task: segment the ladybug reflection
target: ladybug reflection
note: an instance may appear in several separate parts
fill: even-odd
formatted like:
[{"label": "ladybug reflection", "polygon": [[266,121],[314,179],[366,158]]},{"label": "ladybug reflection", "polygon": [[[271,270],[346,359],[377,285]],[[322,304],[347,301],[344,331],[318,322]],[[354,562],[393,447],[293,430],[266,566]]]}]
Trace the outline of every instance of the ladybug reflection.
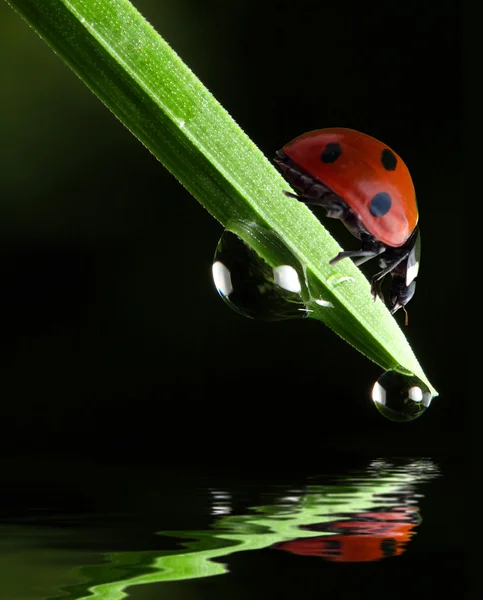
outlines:
[{"label": "ladybug reflection", "polygon": [[306,204],[319,205],[325,209],[328,217],[340,219],[354,236],[362,242],[359,250],[341,252],[330,261],[332,265],[345,258],[352,258],[358,266],[371,258],[379,257],[380,270],[372,279],[371,286],[373,297],[380,296],[383,300],[382,285],[386,277],[390,275],[391,285],[386,304],[392,314],[404,307],[414,295],[420,256],[420,237],[418,225],[418,212],[414,185],[408,169],[403,160],[385,144],[366,134],[348,128],[328,128],[308,132],[287,143],[276,155],[275,160],[288,182],[297,190],[297,194],[286,192],[287,196],[292,197]]},{"label": "ladybug reflection", "polygon": [[314,538],[303,538],[275,545],[275,549],[284,550],[299,555],[320,557],[330,561],[339,562],[367,562],[400,555],[405,551],[405,547],[414,533],[414,529],[420,522],[419,511],[414,507],[401,506],[390,510],[367,512],[354,515],[352,519],[306,527],[311,530],[319,530],[337,534]]}]

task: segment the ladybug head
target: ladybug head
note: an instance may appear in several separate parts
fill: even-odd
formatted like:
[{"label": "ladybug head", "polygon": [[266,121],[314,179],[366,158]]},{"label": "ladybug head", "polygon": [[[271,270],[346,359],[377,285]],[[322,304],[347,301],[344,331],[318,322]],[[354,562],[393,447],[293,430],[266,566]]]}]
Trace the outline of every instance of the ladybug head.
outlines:
[{"label": "ladybug head", "polygon": [[393,275],[390,293],[390,299],[388,305],[389,311],[393,314],[402,307],[406,315],[406,326],[408,323],[408,317],[405,306],[412,298],[415,292],[416,285],[416,281],[412,281],[409,286],[406,286],[405,279],[398,275]]},{"label": "ladybug head", "polygon": [[[409,240],[408,254],[406,259],[391,273],[391,278],[390,299],[388,305],[389,309],[392,315],[401,307],[405,312],[405,306],[412,298],[415,292],[416,284],[416,278],[419,270],[420,250],[420,235],[419,230],[416,230]],[[407,321],[407,312],[406,314],[406,323]]]}]

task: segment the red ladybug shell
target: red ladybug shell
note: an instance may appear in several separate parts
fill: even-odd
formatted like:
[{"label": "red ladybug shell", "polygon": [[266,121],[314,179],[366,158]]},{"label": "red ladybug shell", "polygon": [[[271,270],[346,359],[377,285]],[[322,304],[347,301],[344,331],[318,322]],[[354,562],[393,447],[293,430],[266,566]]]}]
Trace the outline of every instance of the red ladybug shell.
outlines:
[{"label": "red ladybug shell", "polygon": [[414,186],[408,168],[400,157],[383,143],[370,136],[351,129],[341,128],[328,128],[308,132],[296,138],[283,147],[285,154],[299,167],[328,187],[348,205],[358,217],[367,231],[378,240],[388,246],[399,247],[405,243],[417,225],[418,215]]}]

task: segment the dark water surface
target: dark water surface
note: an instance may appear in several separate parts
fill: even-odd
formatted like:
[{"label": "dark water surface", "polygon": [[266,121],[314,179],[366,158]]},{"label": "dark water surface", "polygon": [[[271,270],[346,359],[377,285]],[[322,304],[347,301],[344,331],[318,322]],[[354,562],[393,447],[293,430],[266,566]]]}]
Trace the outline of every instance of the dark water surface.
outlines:
[{"label": "dark water surface", "polygon": [[318,472],[286,475],[262,474],[205,473],[194,469],[165,472],[162,468],[52,461],[11,461],[2,465],[0,512],[0,600],[96,599],[117,600],[125,597],[139,600],[178,599],[326,598],[434,598],[442,591],[458,598],[467,598],[466,550],[462,524],[464,477],[457,464],[441,462],[430,457],[376,458],[363,459],[358,465],[326,465]]}]

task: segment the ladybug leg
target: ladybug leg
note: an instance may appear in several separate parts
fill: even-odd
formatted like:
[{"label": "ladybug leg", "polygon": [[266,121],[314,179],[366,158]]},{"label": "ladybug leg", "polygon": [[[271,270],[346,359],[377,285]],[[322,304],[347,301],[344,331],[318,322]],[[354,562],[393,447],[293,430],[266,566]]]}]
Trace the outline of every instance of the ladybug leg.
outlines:
[{"label": "ladybug leg", "polygon": [[308,191],[312,194],[296,194],[288,191],[284,191],[285,196],[296,199],[305,204],[321,206],[325,209],[327,217],[342,220],[346,219],[348,212],[347,207],[341,204],[340,199],[335,195],[318,184],[314,184]]},{"label": "ladybug leg", "polygon": [[374,300],[379,296],[383,300],[382,287],[385,277],[393,271],[407,258],[407,254],[403,254],[389,261],[380,261],[384,264],[384,268],[373,276],[371,282],[371,290]]},{"label": "ladybug leg", "polygon": [[382,286],[384,279],[384,278],[379,279],[375,279],[375,276],[371,281],[371,292],[374,300],[374,302],[378,296],[382,301],[385,301],[384,296],[382,290]]},{"label": "ladybug leg", "polygon": [[374,249],[351,251],[343,251],[338,254],[332,259],[329,262],[330,265],[334,265],[344,258],[350,258],[355,259],[354,262],[357,266],[377,256],[386,250],[384,247],[379,247],[381,248]]},{"label": "ladybug leg", "polygon": [[345,258],[353,258],[355,266],[358,266],[386,251],[387,247],[378,242],[372,237],[360,231],[360,226],[358,222],[353,223],[347,218],[344,223],[352,233],[361,239],[361,249],[354,251],[343,251],[330,260],[329,264],[333,265]]}]

